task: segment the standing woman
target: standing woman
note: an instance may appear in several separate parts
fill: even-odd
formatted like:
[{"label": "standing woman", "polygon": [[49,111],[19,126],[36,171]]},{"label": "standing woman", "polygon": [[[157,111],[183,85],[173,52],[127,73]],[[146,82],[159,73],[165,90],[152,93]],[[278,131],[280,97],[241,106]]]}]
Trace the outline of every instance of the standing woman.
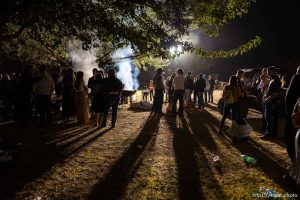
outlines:
[{"label": "standing woman", "polygon": [[105,92],[104,83],[103,73],[98,73],[95,75],[95,79],[93,83],[94,90],[94,94],[92,102],[92,109],[95,113],[95,127],[103,128],[104,116],[105,115],[107,108],[107,97]]},{"label": "standing woman", "polygon": [[237,106],[238,106],[237,111],[237,118],[246,118],[248,113],[248,105],[246,89],[244,82],[245,76],[245,71],[243,70],[238,70],[236,76],[238,80],[238,86],[240,87],[241,91],[241,97],[239,99]]},{"label": "standing woman", "polygon": [[219,133],[224,133],[224,129],[223,131],[225,121],[231,109],[232,113],[232,120],[235,120],[237,116],[237,108],[238,101],[241,96],[241,90],[239,86],[238,85],[238,80],[236,76],[232,75],[229,80],[229,84],[224,87],[223,93],[224,103],[223,114],[220,125]]},{"label": "standing woman", "polygon": [[76,77],[75,85],[76,91],[76,97],[75,101],[76,109],[76,118],[78,123],[83,124],[87,124],[89,119],[88,114],[88,89],[84,82],[83,78],[84,74],[82,71],[78,71]]}]

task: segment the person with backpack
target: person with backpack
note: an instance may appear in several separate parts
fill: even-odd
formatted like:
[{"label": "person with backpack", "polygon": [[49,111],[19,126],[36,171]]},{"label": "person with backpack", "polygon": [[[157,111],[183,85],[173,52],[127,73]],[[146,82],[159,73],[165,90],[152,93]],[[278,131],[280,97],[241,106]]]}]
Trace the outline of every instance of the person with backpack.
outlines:
[{"label": "person with backpack", "polygon": [[238,80],[236,76],[232,75],[229,80],[229,84],[225,86],[223,92],[224,104],[222,117],[219,129],[219,133],[224,133],[223,127],[224,128],[225,121],[231,109],[232,113],[232,120],[234,120],[236,119],[237,105],[238,101],[241,96],[242,93],[240,88],[238,85]]}]

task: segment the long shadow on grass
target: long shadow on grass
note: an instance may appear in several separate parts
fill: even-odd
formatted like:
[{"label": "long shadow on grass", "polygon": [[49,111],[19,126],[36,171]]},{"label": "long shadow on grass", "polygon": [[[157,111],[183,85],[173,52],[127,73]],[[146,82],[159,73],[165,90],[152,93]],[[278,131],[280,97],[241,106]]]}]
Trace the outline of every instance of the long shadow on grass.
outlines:
[{"label": "long shadow on grass", "polygon": [[[212,173],[205,154],[199,146],[190,129],[189,125],[187,121],[184,117],[179,117],[179,123],[181,123],[182,127],[177,128],[177,118],[167,118],[167,122],[173,131],[173,147],[174,149],[176,162],[177,164],[179,188],[179,198],[183,200],[188,199],[205,199],[202,188],[201,182],[213,184],[213,187],[219,191],[218,195],[221,200],[225,198],[223,193]],[[201,176],[204,174],[210,174],[209,176]],[[202,177],[206,180],[200,180]],[[208,131],[204,129],[203,131]]]},{"label": "long shadow on grass", "polygon": [[[22,133],[22,130],[16,130],[18,131],[14,137],[22,139],[24,146],[20,152],[15,162],[5,165],[0,165],[0,199],[3,198],[12,199],[16,192],[22,189],[24,185],[29,183],[35,180],[42,175],[53,166],[72,154],[77,152],[107,132],[108,130],[100,132],[90,126],[77,126],[77,124],[71,124],[73,125],[56,126],[47,130],[51,133],[56,134],[56,131],[67,131],[61,135],[68,135],[68,131],[72,131],[72,134],[77,134],[75,138],[70,139],[61,146],[56,143],[52,143],[53,139],[49,133],[43,134],[47,131],[36,128],[27,128],[28,131]],[[79,130],[73,131],[72,127]]]},{"label": "long shadow on grass", "polygon": [[[259,168],[260,169],[271,179],[280,186],[289,190],[284,183],[282,179],[282,177],[287,171],[278,163],[271,157],[267,154],[265,150],[258,145],[254,140],[250,139],[248,140],[250,141],[240,141],[232,142],[228,141],[228,138],[223,135],[219,134],[218,135],[218,130],[219,120],[218,120],[212,115],[208,112],[207,111],[203,113],[205,121],[201,122],[206,124],[214,129],[211,134],[215,134],[219,137],[221,142],[223,142],[223,144],[227,146],[231,145],[238,150],[241,154],[245,154],[250,156],[256,158],[258,161],[255,167]],[[191,113],[188,113],[189,117],[195,119],[197,118]]]},{"label": "long shadow on grass", "polygon": [[159,125],[160,120],[162,116],[151,115],[146,122],[144,126],[139,134],[136,139],[132,142],[130,146],[121,156],[110,169],[106,176],[96,184],[89,196],[88,199],[91,200],[105,199],[110,200],[120,199],[124,195],[126,188],[128,184],[132,179],[136,171],[140,166],[136,164],[153,136],[153,131],[155,131]]}]

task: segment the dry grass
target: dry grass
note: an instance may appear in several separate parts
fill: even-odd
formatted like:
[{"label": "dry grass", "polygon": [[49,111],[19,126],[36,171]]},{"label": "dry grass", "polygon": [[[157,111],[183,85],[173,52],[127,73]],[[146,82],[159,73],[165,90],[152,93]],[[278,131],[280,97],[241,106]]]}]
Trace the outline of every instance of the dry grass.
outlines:
[{"label": "dry grass", "polygon": [[[72,124],[68,127],[56,126],[50,129],[29,128],[20,130],[11,125],[0,126],[0,129],[13,141],[21,141],[25,144],[20,159],[10,166],[2,166],[0,173],[0,197],[20,199],[33,199],[37,197],[44,199],[137,199],[253,199],[252,193],[257,192],[261,186],[273,189],[279,193],[293,192],[284,187],[280,177],[285,173],[285,168],[289,165],[285,148],[281,143],[281,138],[277,141],[263,141],[258,138],[259,132],[255,131],[249,141],[235,142],[226,137],[220,136],[217,131],[220,116],[216,109],[214,104],[210,104],[210,108],[202,112],[191,109],[186,110],[184,117],[154,116],[146,112],[133,112],[124,107],[120,109],[117,128],[113,129],[96,130],[92,125],[80,126]],[[248,167],[240,159],[240,155],[245,153],[259,159],[256,166]],[[215,168],[212,159],[212,153],[219,155],[221,159],[223,173],[221,175]],[[250,121],[256,128],[260,115],[252,110]],[[229,119],[226,125],[230,125]]]}]

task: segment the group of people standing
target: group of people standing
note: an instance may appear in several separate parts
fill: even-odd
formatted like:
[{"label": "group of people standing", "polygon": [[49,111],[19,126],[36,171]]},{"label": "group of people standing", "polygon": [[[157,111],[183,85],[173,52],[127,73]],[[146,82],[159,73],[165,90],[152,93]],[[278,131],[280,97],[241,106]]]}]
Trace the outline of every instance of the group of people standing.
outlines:
[{"label": "group of people standing", "polygon": [[[188,72],[186,76],[182,68],[177,69],[176,73],[172,73],[172,75],[165,81],[163,74],[164,70],[161,68],[159,68],[156,73],[153,79],[154,91],[155,89],[154,96],[153,107],[152,112],[159,114],[163,114],[162,107],[164,96],[165,91],[167,90],[168,99],[168,103],[172,106],[172,115],[183,114],[184,106],[188,107],[194,105],[198,102],[198,109],[204,109],[205,104],[209,102],[213,102],[213,93],[215,85],[215,81],[212,75],[208,75],[208,80],[203,74],[199,74],[197,77],[193,77],[192,72]],[[179,101],[179,107],[177,111],[177,104]]]},{"label": "group of people standing", "polygon": [[[63,77],[63,85],[62,94],[63,102],[62,107],[63,117],[67,122],[74,112],[78,123],[84,124],[88,123],[90,119],[95,120],[95,126],[100,128],[106,126],[107,118],[110,108],[112,108],[112,121],[111,126],[115,128],[117,117],[117,110],[123,86],[122,82],[116,77],[116,71],[113,69],[109,69],[107,74],[100,70],[94,68],[92,72],[93,76],[89,78],[87,86],[85,85],[84,78],[84,73],[81,71],[79,71],[75,74],[71,68],[68,68]],[[91,108],[89,105],[89,100],[91,100]],[[91,113],[91,117],[89,117],[89,112]],[[89,94],[89,88],[90,90],[90,97]]]},{"label": "group of people standing", "polygon": [[[73,68],[64,69],[61,74],[54,76],[48,74],[46,65],[39,66],[38,73],[34,73],[34,67],[31,65],[27,65],[24,72],[18,78],[14,80],[13,91],[14,91],[13,98],[8,102],[8,98],[3,98],[4,95],[1,95],[1,104],[3,99],[7,102],[4,104],[11,104],[11,110],[15,115],[16,122],[21,126],[25,126],[29,124],[33,117],[35,115],[39,117],[41,126],[48,126],[52,124],[53,102],[53,94],[62,98],[62,117],[64,122],[68,122],[71,117],[75,117],[77,122],[81,124],[85,124],[89,122],[90,119],[95,119],[95,126],[100,127],[106,126],[106,123],[109,110],[112,108],[112,127],[116,126],[117,114],[117,110],[121,93],[123,86],[122,82],[116,78],[116,71],[113,69],[109,69],[107,74],[103,71],[97,69],[93,69],[93,75],[89,80],[87,85],[85,84],[83,71],[74,72]],[[89,88],[91,92],[89,94]]]},{"label": "group of people standing", "polygon": [[[259,138],[263,139],[267,139],[277,135],[278,121],[278,112],[281,94],[285,87],[288,86],[285,96],[285,109],[287,116],[286,120],[285,133],[286,145],[288,154],[292,163],[292,166],[289,174],[284,177],[287,181],[300,184],[300,108],[300,92],[299,88],[300,84],[300,67],[298,67],[296,73],[289,84],[283,84],[278,75],[276,67],[273,66],[262,70],[257,86],[258,91],[260,91],[262,98],[262,103],[263,127],[264,135]],[[245,89],[245,85],[243,81],[245,77],[245,71],[239,70],[236,75],[232,75],[229,80],[229,82],[224,88],[223,93],[224,103],[223,114],[220,125],[220,133],[224,133],[224,122],[231,110],[233,121],[243,121],[244,118],[243,101],[247,99],[247,93]]]}]

